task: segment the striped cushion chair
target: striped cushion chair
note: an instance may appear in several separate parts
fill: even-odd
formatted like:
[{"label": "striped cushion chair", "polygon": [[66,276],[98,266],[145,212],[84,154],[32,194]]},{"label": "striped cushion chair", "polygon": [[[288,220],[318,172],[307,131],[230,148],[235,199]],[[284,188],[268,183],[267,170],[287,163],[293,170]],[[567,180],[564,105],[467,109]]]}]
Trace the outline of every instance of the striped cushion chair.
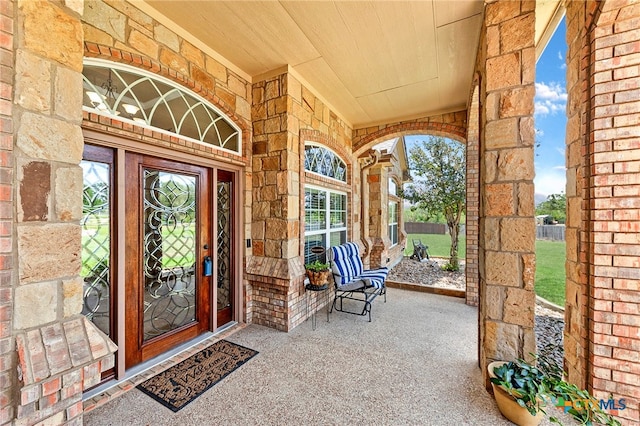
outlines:
[{"label": "striped cushion chair", "polygon": [[[375,269],[365,270],[361,259],[359,246],[351,241],[344,244],[330,248],[330,260],[335,286],[335,295],[331,310],[335,310],[358,315],[368,315],[371,322],[371,302],[379,295],[383,295],[386,303],[386,290],[385,281],[388,274],[388,268],[384,267]],[[362,309],[354,309],[354,305],[358,307],[362,304]],[[353,301],[344,305],[347,300]]]}]

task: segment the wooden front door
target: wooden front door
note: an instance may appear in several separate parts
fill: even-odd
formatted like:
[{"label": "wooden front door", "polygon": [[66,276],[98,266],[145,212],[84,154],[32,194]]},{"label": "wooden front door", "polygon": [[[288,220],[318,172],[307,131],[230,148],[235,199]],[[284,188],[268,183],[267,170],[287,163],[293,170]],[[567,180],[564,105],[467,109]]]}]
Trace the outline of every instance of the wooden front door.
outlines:
[{"label": "wooden front door", "polygon": [[[127,153],[125,170],[126,240],[125,269],[126,273],[125,316],[125,365],[129,368],[166,351],[210,329],[213,263],[211,221],[213,217],[211,186],[212,182],[211,169],[133,153]],[[211,268],[206,267],[208,261],[212,262]]]}]

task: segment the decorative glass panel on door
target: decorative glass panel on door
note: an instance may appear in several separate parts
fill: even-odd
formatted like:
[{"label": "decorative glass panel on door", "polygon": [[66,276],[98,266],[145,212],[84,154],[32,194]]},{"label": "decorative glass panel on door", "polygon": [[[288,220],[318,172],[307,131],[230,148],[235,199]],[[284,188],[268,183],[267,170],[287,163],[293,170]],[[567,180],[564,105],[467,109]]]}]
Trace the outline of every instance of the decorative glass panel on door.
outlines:
[{"label": "decorative glass panel on door", "polygon": [[83,170],[83,216],[81,221],[82,231],[82,264],[81,275],[83,279],[83,308],[82,313],[106,334],[110,336],[111,320],[110,316],[111,294],[111,275],[110,271],[111,239],[110,164],[84,160],[80,163]]},{"label": "decorative glass panel on door", "polygon": [[144,295],[144,341],[174,330],[196,321],[196,279],[195,275],[196,249],[196,177],[188,175],[145,168],[143,176],[144,182],[143,218],[144,224],[143,247]]},{"label": "decorative glass panel on door", "polygon": [[218,310],[226,308],[231,305],[231,248],[232,229],[231,204],[231,182],[219,182],[217,190],[217,246],[218,262],[217,291],[217,306]]}]

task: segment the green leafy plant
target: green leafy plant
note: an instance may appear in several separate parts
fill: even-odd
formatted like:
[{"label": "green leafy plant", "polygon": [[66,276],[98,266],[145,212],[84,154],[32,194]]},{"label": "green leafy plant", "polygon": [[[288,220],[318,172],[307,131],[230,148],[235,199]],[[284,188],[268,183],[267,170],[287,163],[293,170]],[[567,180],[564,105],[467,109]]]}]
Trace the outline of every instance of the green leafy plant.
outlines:
[{"label": "green leafy plant", "polygon": [[[600,402],[586,390],[580,389],[576,385],[566,382],[563,378],[564,371],[550,358],[546,354],[544,349],[540,355],[536,356],[538,368],[544,373],[545,381],[546,393],[555,405],[559,407],[564,407],[566,412],[582,425],[591,426],[595,424],[600,424],[608,426],[620,426],[620,422],[614,418],[601,407]],[[556,417],[549,417],[553,423],[562,424]]]},{"label": "green leafy plant", "polygon": [[544,374],[536,367],[520,359],[516,361],[510,361],[494,368],[495,377],[490,378],[491,382],[499,386],[506,392],[522,407],[527,409],[531,415],[535,416],[540,411],[544,412],[546,390],[546,383]]},{"label": "green leafy plant", "polygon": [[305,269],[310,271],[317,272],[324,271],[329,269],[329,264],[327,263],[319,262],[321,261],[317,260],[313,262],[305,265]]},{"label": "green leafy plant", "polygon": [[455,272],[460,270],[459,265],[454,264],[450,263],[447,263],[442,266],[441,267],[442,270],[450,272]]},{"label": "green leafy plant", "polygon": [[[521,406],[525,408],[534,416],[540,411],[545,412],[544,408],[549,403],[558,407],[564,408],[565,412],[582,425],[589,426],[600,424],[608,426],[621,426],[620,422],[602,408],[600,402],[587,391],[565,381],[563,371],[550,356],[543,350],[541,355],[531,354],[534,358],[535,365],[520,359],[508,362],[494,368],[494,377],[490,378],[491,382],[499,386],[506,392]],[[562,425],[561,421],[557,418],[552,416],[549,421]]]}]

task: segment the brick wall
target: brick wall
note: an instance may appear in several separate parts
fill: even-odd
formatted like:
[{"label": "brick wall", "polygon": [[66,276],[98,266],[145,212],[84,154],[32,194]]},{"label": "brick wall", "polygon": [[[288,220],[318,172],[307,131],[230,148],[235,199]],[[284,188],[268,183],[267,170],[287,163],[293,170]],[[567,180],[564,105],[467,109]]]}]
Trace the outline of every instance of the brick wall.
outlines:
[{"label": "brick wall", "polygon": [[597,398],[625,398],[628,407],[617,414],[626,424],[638,424],[640,417],[638,403],[640,396],[640,294],[640,144],[640,75],[638,66],[640,54],[640,3],[632,1],[607,1],[568,5],[567,14],[570,27],[567,37],[572,55],[568,60],[570,121],[567,127],[568,159],[570,170],[567,186],[568,204],[567,255],[567,295],[568,307],[565,339],[570,345],[567,349],[566,364],[569,379],[591,389]]},{"label": "brick wall", "polygon": [[466,303],[473,306],[477,306],[479,302],[478,234],[479,230],[478,222],[479,216],[480,181],[479,170],[479,133],[480,129],[479,102],[479,89],[477,82],[471,95],[467,124],[466,167],[466,225],[465,229],[466,243],[465,275],[466,283]]},{"label": "brick wall", "polygon": [[567,163],[567,183],[566,187],[567,203],[566,238],[566,299],[565,322],[565,369],[569,380],[583,388],[587,386],[588,347],[587,342],[588,318],[588,284],[587,249],[589,238],[587,233],[589,214],[589,191],[588,186],[589,166],[584,155],[587,117],[589,101],[588,73],[590,50],[586,20],[587,9],[597,6],[597,2],[568,2],[566,12],[567,36],[568,49],[567,58],[567,91],[568,95],[566,141]]},{"label": "brick wall", "polygon": [[6,423],[13,417],[14,413],[12,405],[12,387],[16,381],[14,376],[15,366],[14,346],[11,330],[11,326],[13,311],[13,272],[14,258],[12,254],[13,246],[13,213],[14,209],[13,196],[13,129],[15,124],[12,115],[13,108],[14,70],[15,53],[14,48],[14,1],[9,0],[0,2],[0,21],[2,25],[0,31],[0,183],[1,192],[0,197],[0,423]]}]

